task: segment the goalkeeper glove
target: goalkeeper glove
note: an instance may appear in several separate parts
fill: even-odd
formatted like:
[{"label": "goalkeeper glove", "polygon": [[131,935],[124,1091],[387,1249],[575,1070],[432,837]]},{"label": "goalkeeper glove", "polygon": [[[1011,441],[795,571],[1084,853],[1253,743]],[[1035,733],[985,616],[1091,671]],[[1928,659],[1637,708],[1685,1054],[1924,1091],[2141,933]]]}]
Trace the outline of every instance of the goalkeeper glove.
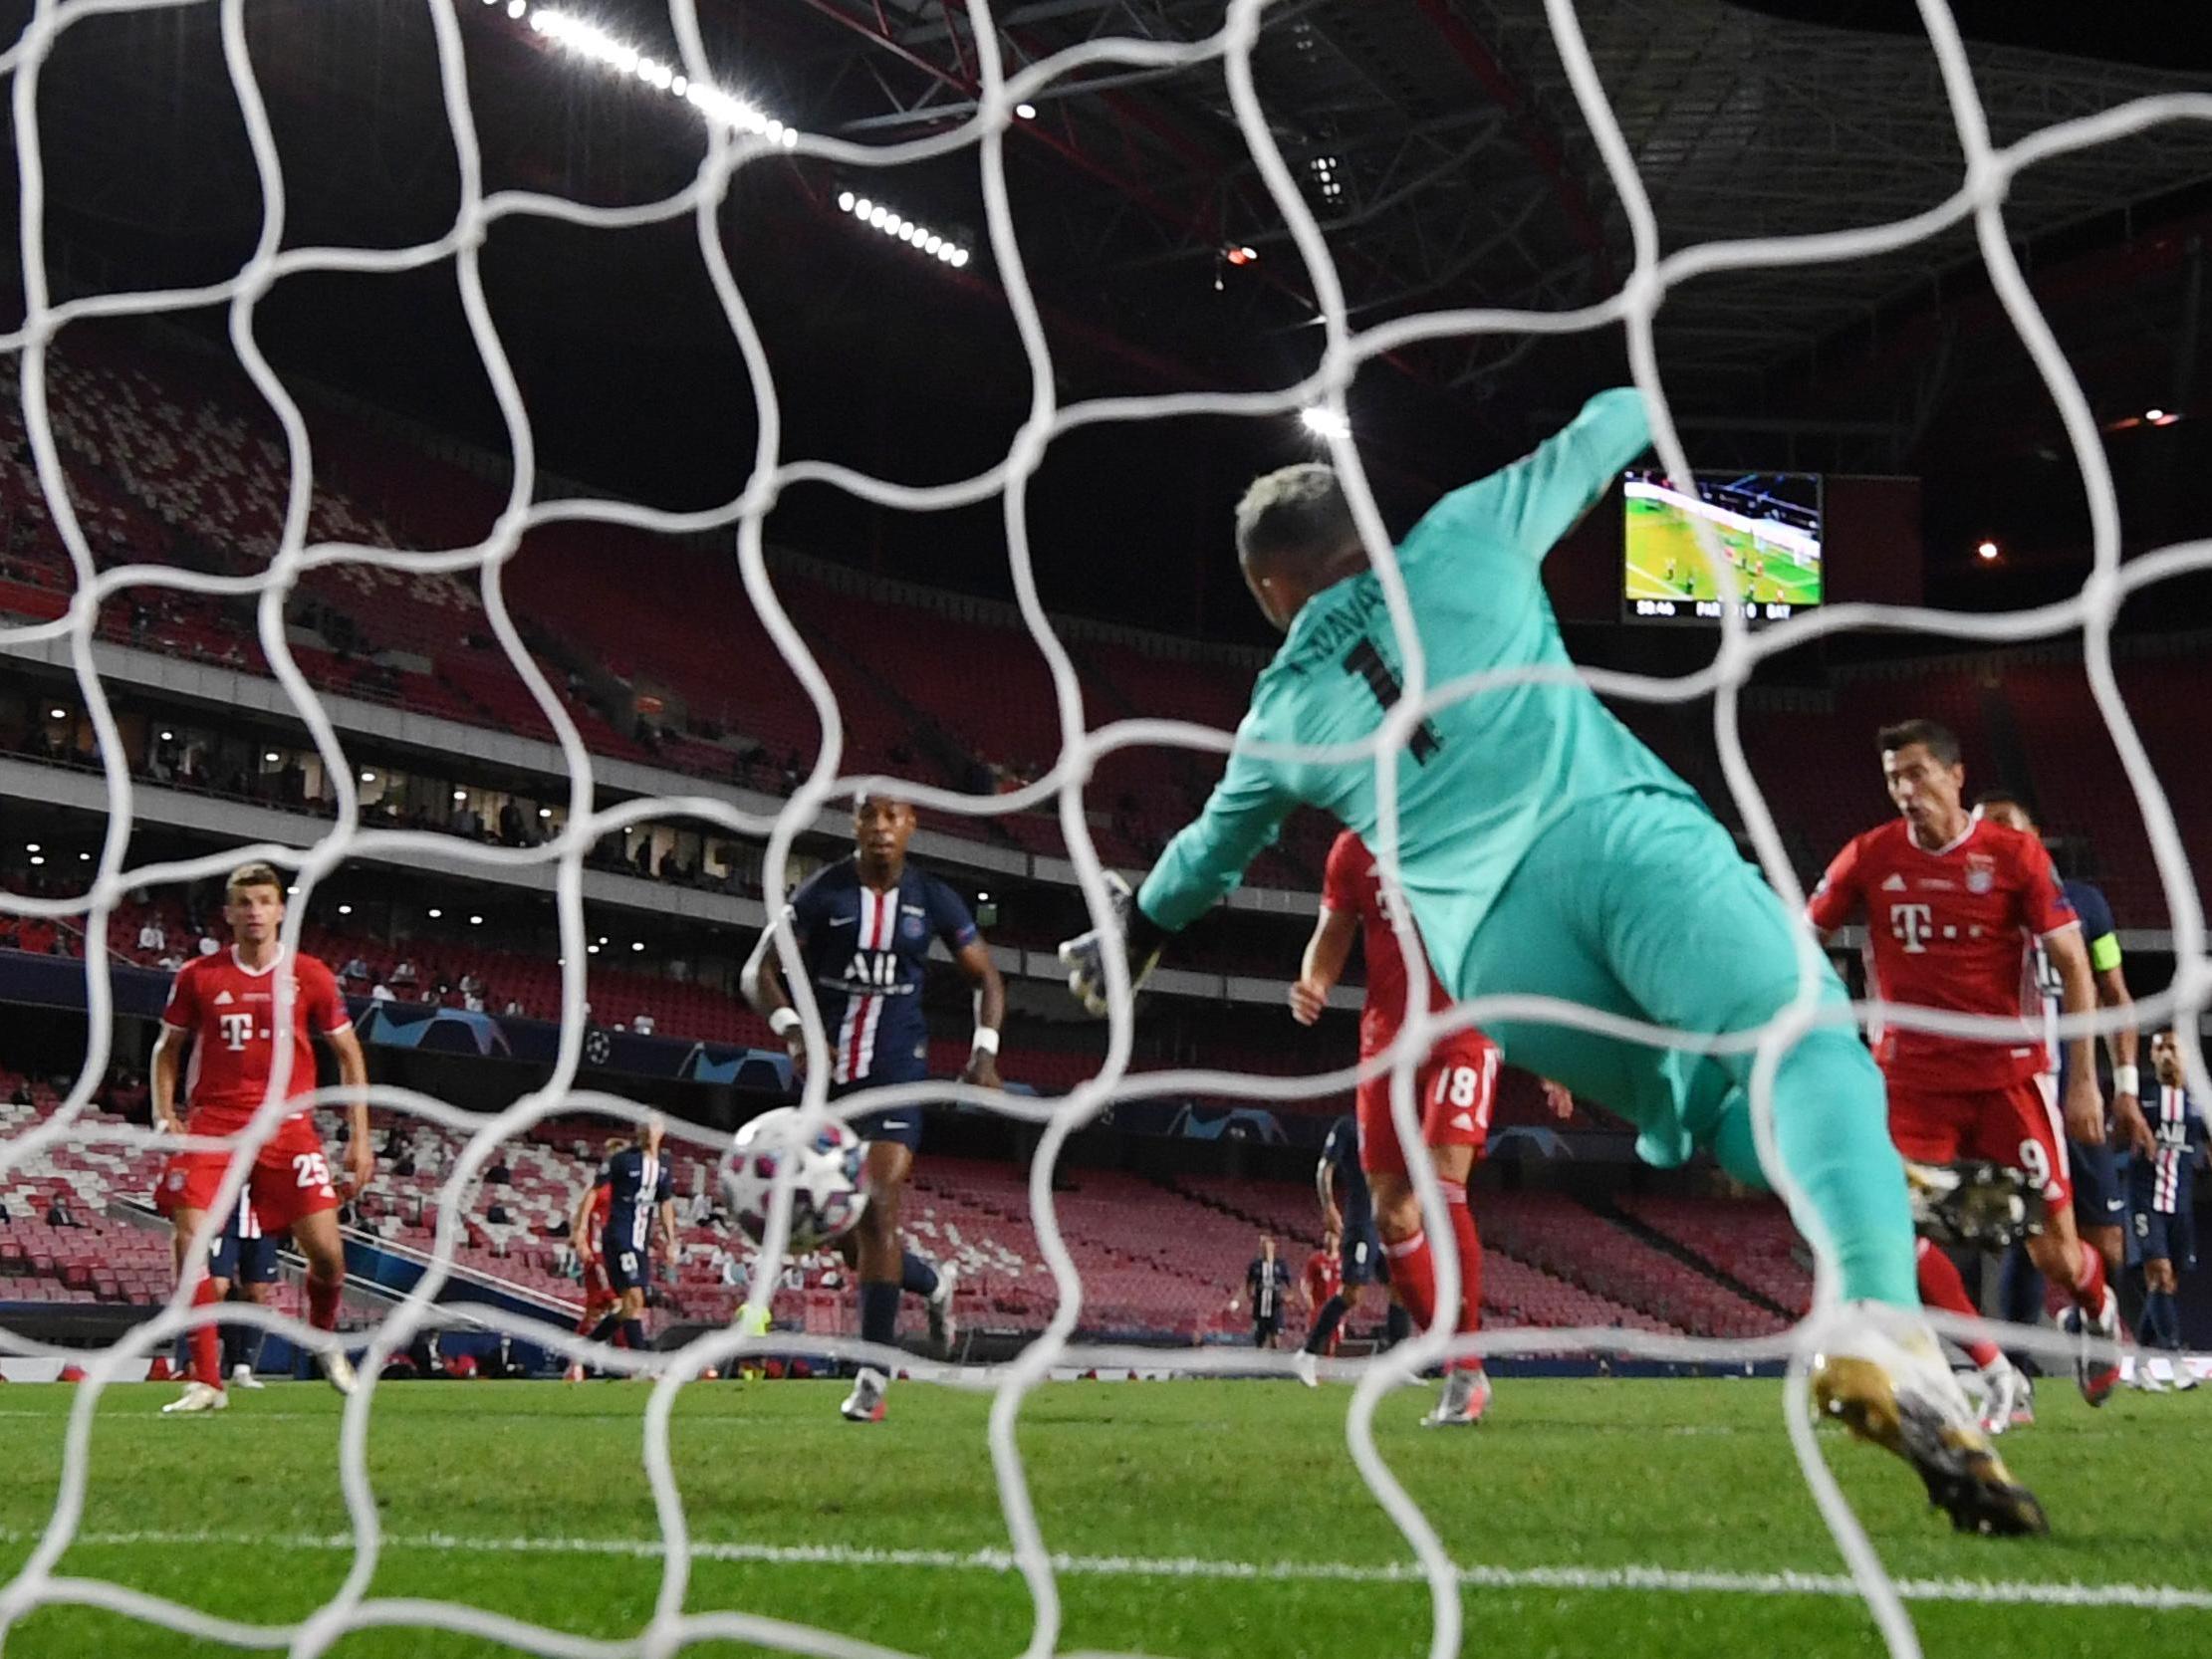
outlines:
[{"label": "goalkeeper glove", "polygon": [[1072,994],[1094,1016],[1105,1016],[1108,1010],[1104,953],[1115,947],[1125,951],[1132,993],[1142,986],[1157,961],[1168,935],[1139,908],[1126,881],[1110,870],[1105,875],[1113,919],[1106,927],[1094,929],[1059,945],[1060,962],[1069,968],[1068,983]]}]

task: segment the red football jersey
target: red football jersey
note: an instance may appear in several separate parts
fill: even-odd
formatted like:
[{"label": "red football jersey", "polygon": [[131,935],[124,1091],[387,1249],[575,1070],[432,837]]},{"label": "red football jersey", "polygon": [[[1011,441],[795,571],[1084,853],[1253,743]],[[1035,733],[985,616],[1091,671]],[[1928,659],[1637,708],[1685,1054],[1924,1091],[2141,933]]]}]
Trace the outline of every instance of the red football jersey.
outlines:
[{"label": "red football jersey", "polygon": [[1317,1249],[1308,1259],[1303,1274],[1304,1285],[1316,1308],[1338,1294],[1342,1288],[1341,1263],[1337,1255]]},{"label": "red football jersey", "polygon": [[1811,921],[1825,933],[1864,913],[1875,992],[1884,1001],[1950,1011],[2005,1017],[2018,1022],[2018,1037],[1989,1042],[1890,1028],[1876,1034],[1875,1055],[1886,1074],[1918,1088],[1941,1092],[1997,1089],[2036,1074],[2046,1064],[2035,954],[2037,940],[2079,922],[2047,850],[2034,835],[1978,820],[1951,845],[1931,852],[1916,843],[1900,818],[1852,839],[1833,862],[1807,908]]},{"label": "red football jersey", "polygon": [[[276,963],[256,973],[241,966],[234,949],[191,961],[176,974],[161,1020],[166,1027],[191,1034],[193,1041],[183,1085],[191,1133],[229,1133],[249,1120],[266,1095],[276,1045],[272,1042]],[[304,953],[293,960],[293,1057],[286,1097],[308,1095],[318,1084],[310,1034],[332,1036],[351,1028],[351,1017],[330,968]]]},{"label": "red football jersey", "polygon": [[[1404,1013],[1406,974],[1397,939],[1387,915],[1386,903],[1375,860],[1356,833],[1347,829],[1336,837],[1326,861],[1322,903],[1332,911],[1356,914],[1361,922],[1366,984],[1360,1028],[1360,1057],[1366,1058],[1386,1048],[1395,1037]],[[1430,1011],[1449,1010],[1453,1001],[1430,974]]]},{"label": "red football jersey", "polygon": [[600,1241],[609,1219],[612,1200],[611,1188],[604,1182],[594,1188],[585,1220],[584,1242],[581,1254],[588,1259],[595,1259],[600,1253]]}]

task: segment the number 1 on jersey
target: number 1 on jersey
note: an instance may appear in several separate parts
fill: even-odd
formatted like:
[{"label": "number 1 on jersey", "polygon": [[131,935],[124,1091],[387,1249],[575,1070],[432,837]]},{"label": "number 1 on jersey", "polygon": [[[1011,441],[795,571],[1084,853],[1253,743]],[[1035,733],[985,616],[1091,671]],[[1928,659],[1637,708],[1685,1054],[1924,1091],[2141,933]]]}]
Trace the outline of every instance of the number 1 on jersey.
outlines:
[{"label": "number 1 on jersey", "polygon": [[[1370,640],[1362,638],[1353,644],[1342,661],[1343,668],[1364,681],[1379,707],[1385,712],[1403,696],[1401,683]],[[1441,741],[1430,722],[1424,721],[1415,730],[1408,745],[1416,764],[1423,764],[1441,748]]]}]

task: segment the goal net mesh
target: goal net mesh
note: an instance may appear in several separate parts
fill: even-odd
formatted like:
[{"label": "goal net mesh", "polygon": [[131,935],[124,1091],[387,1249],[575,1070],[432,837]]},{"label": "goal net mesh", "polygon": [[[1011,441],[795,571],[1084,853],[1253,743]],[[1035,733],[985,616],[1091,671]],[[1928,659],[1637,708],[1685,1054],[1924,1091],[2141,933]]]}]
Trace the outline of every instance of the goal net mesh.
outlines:
[{"label": "goal net mesh", "polygon": [[[1727,605],[1711,663],[1679,678],[1585,672],[1605,695],[1664,703],[1712,696],[1724,778],[1770,880],[1793,905],[1804,898],[1738,735],[1739,693],[1761,661],[1817,635],[1868,626],[1991,642],[2081,634],[2093,698],[2130,779],[2171,913],[2176,974],[2145,1017],[2178,1016],[2193,1078],[2208,1098],[2192,1018],[2212,997],[2200,905],[2172,815],[2113,678],[2110,631],[2128,593],[2212,563],[2212,543],[2170,547],[2122,565],[2115,490],[2089,401],[2025,281],[2004,221],[2008,185],[2036,163],[2174,121],[2212,119],[2212,96],[2147,97],[1995,144],[1954,20],[1941,0],[1919,6],[1966,163],[1953,193],[1908,219],[1817,234],[1706,243],[1661,253],[1660,225],[1569,0],[1546,0],[1551,33],[1631,234],[1633,264],[1617,293],[1577,311],[1441,310],[1354,329],[1329,248],[1272,131],[1252,71],[1265,0],[1233,0],[1217,33],[1187,43],[1101,37],[1009,74],[985,0],[969,0],[980,100],[960,126],[917,141],[871,146],[790,128],[717,88],[691,0],[669,0],[677,60],[657,65],[572,14],[512,0],[509,17],[664,90],[682,77],[709,135],[695,178],[667,199],[614,209],[523,190],[487,190],[462,50],[472,6],[429,0],[442,102],[460,171],[459,214],[438,241],[395,249],[287,245],[284,165],[248,48],[244,0],[42,0],[0,60],[12,97],[24,309],[0,344],[16,359],[29,452],[77,582],[66,615],[0,630],[0,644],[62,643],[99,742],[109,815],[92,884],[77,898],[0,895],[0,911],[82,924],[90,1037],[82,1067],[57,1112],[0,1146],[0,1177],[54,1148],[174,1148],[151,1131],[97,1122],[92,1099],[114,1057],[108,920],[135,887],[214,877],[251,854],[297,874],[284,943],[294,949],[316,886],[353,858],[553,868],[563,960],[562,1038],[549,1083],[491,1118],[388,1084],[371,1089],[374,1106],[456,1131],[466,1147],[444,1179],[431,1267],[371,1330],[339,1444],[354,1562],[339,1592],[300,1624],[253,1625],[60,1566],[80,1529],[101,1390],[216,1311],[191,1309],[185,1293],[114,1346],[72,1351],[0,1330],[0,1352],[82,1363],[53,1513],[26,1561],[0,1591],[0,1633],[46,1604],[88,1604],[217,1643],[318,1653],[354,1630],[395,1624],[470,1634],[543,1654],[661,1653],[709,1637],[824,1655],[885,1651],[848,1637],[737,1610],[689,1610],[690,1537],[668,1428],[683,1383],[764,1344],[730,1332],[657,1356],[642,1445],[662,1534],[658,1607],[634,1643],[603,1644],[456,1601],[372,1596],[381,1534],[368,1451],[381,1361],[441,1322],[466,1194],[502,1144],[561,1111],[643,1120],[636,1102],[576,1087],[587,1030],[584,859],[600,836],[652,819],[689,818],[765,844],[769,913],[781,906],[795,836],[868,781],[844,775],[841,707],[769,579],[762,525],[781,491],[812,481],[908,513],[999,501],[1021,615],[1052,673],[1064,743],[1051,773],[1018,794],[978,797],[901,782],[919,807],[972,818],[1054,804],[1093,918],[1110,914],[1083,796],[1094,763],[1126,746],[1227,752],[1229,734],[1163,719],[1090,725],[1076,669],[1045,613],[1032,568],[1026,493],[1055,439],[1088,425],[1197,414],[1279,416],[1318,404],[1334,412],[1330,447],[1374,558],[1406,668],[1403,690],[1357,758],[1377,768],[1380,863],[1394,869],[1393,781],[1400,751],[1429,713],[1516,676],[1430,685],[1398,576],[1347,422],[1344,391],[1362,363],[1423,342],[1622,329],[1663,467],[1675,481],[1693,476],[1656,362],[1653,320],[1672,287],[1696,277],[1871,258],[1969,223],[1999,301],[2058,406],[2090,509],[2092,572],[2065,604],[1991,614],[1836,603],[1756,633]],[[1064,403],[1016,233],[1002,151],[1017,106],[1081,71],[1195,67],[1219,63],[1242,136],[1302,263],[1326,346],[1311,377],[1271,392],[1124,397]],[[717,220],[740,169],[794,154],[864,172],[970,148],[980,169],[990,253],[1032,374],[1031,408],[1003,462],[981,475],[928,488],[782,452],[775,384]],[[773,818],[704,794],[598,805],[592,753],[509,613],[502,571],[527,531],[563,522],[729,535],[750,600],[817,711],[825,734],[817,765]],[[610,230],[687,220],[757,399],[758,445],[743,493],[713,510],[680,514],[601,499],[542,498],[530,419],[485,295],[478,258],[493,225],[531,216]],[[444,835],[367,827],[343,740],[288,646],[283,599],[307,572],[349,566],[476,580],[489,626],[566,753],[570,812],[560,834],[533,849],[463,845]],[[311,539],[312,456],[305,416],[256,345],[256,311],[281,283],[305,273],[396,274],[448,259],[456,272],[469,329],[511,439],[512,489],[491,534],[472,547],[396,550]],[[53,299],[45,231],[40,76],[61,37],[91,17],[211,5],[261,186],[261,236],[235,276],[206,288]],[[52,415],[51,347],[71,321],[147,317],[226,305],[237,357],[283,428],[288,468],[282,537],[264,572],[232,578],[143,563],[101,568],[68,488]],[[158,865],[128,864],[134,786],[94,650],[99,606],[146,588],[257,599],[259,645],[335,785],[338,822],[312,845],[240,847]],[[1101,1069],[1065,1099],[1041,1101],[934,1082],[841,1101],[838,1112],[951,1097],[1042,1126],[1028,1181],[1037,1236],[1060,1298],[1049,1327],[1009,1364],[960,1370],[879,1354],[926,1382],[990,1393],[989,1450],[1017,1569],[1035,1603],[1028,1652],[1054,1652],[1061,1632],[1055,1560],[1030,1499],[1016,1435],[1023,1399],[1057,1368],[1125,1365],[1196,1374],[1287,1364],[1287,1356],[1107,1348],[1076,1341],[1085,1286],[1056,1219],[1053,1172],[1070,1136],[1117,1099],[1192,1091],[1269,1101],[1340,1091],[1350,1072],[1295,1079],[1190,1071],[1129,1074],[1134,1008],[1117,962]],[[1454,1348],[1493,1355],[1591,1349],[1678,1359],[1788,1359],[1785,1427],[1849,1572],[1839,1584],[1864,1597],[1892,1654],[1918,1651],[1906,1606],[1822,1461],[1807,1408],[1806,1363],[1823,1330],[1826,1304],[1787,1336],[1731,1343],[1626,1330],[1494,1330]],[[1433,1653],[1460,1651],[1461,1588],[1484,1572],[1457,1564],[1376,1448],[1372,1416],[1387,1387],[1452,1347],[1441,1329],[1359,1365],[1346,1427],[1351,1461],[1403,1536],[1431,1594]],[[1387,1059],[1401,1138],[1417,1149],[1412,1071],[1442,1027],[1416,1013]],[[539,1320],[473,1309],[522,1338],[618,1369],[645,1363]],[[1800,1002],[1756,1038],[1767,1066],[1816,1019],[1816,947],[1806,940]],[[1620,1033],[1598,1013],[1489,999],[1446,1018],[1462,1024],[1519,1012]],[[752,1268],[756,1300],[773,1286],[790,1208],[783,1190]],[[1434,1237],[1449,1241],[1432,1165],[1416,1150],[1416,1182]],[[234,1306],[221,1312],[314,1345],[319,1335],[287,1316]],[[277,1128],[284,1058],[268,1103],[238,1144],[259,1144]],[[1900,1022],[1971,1033],[1971,1020],[1862,1007]],[[802,974],[793,976],[813,1051],[825,1037]],[[1458,1265],[1445,1245],[1437,1304],[1456,1304]],[[821,1065],[809,1068],[805,1109],[828,1111]],[[246,1163],[234,1159],[213,1213],[239,1191]],[[1764,1145],[1773,1145],[1764,1081],[1753,1091]],[[808,1337],[808,1345],[865,1358],[861,1343]],[[1562,1587],[1607,1580],[1596,1570],[1558,1574]],[[1701,525],[1718,579],[1737,580]]]}]

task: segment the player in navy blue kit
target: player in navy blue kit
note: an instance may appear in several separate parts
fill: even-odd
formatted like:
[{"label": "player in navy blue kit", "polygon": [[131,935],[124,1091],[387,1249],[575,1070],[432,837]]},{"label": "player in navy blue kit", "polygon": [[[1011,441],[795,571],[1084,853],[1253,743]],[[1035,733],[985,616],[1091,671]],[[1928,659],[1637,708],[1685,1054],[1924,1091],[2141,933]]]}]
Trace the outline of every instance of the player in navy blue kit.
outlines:
[{"label": "player in navy blue kit", "polygon": [[[1362,1286],[1383,1280],[1386,1271],[1369,1188],[1360,1167],[1354,1118],[1345,1114],[1331,1126],[1316,1168],[1316,1187],[1326,1232],[1336,1232],[1340,1239],[1342,1288],[1316,1313],[1299,1361],[1299,1376],[1311,1386],[1318,1386],[1317,1358],[1326,1350],[1345,1316],[1356,1303]],[[1410,1332],[1410,1318],[1393,1299],[1388,1307],[1388,1336],[1394,1342]]]},{"label": "player in navy blue kit", "polygon": [[661,1153],[664,1126],[657,1117],[650,1119],[636,1141],[612,1155],[597,1183],[608,1192],[607,1221],[602,1234],[602,1258],[607,1276],[618,1299],[616,1305],[592,1332],[593,1341],[615,1340],[637,1352],[647,1347],[642,1318],[650,1270],[650,1251],[657,1222],[662,1259],[673,1268],[677,1248],[671,1172]]},{"label": "player in navy blue kit", "polygon": [[[248,1196],[242,1192],[228,1225],[211,1252],[207,1269],[211,1278],[226,1282],[235,1296],[255,1304],[267,1304],[279,1276],[278,1238],[264,1232]],[[250,1389],[264,1387],[255,1375],[264,1333],[254,1326],[226,1324],[222,1327],[223,1364],[233,1386]]]},{"label": "player in navy blue kit", "polygon": [[[2067,1145],[2073,1212],[2079,1237],[2103,1259],[2108,1283],[2122,1287],[2128,1200],[2121,1166],[2129,1152],[2146,1153],[2150,1139],[2140,1100],[2137,1029],[2128,1021],[2104,1036],[2111,1071],[2111,1130],[2100,1143],[2069,1138]],[[2061,888],[2080,919],[2101,1009],[2132,1009],[2113,912],[2101,890],[2086,880],[2065,879]],[[2032,1325],[2041,1321],[2046,1305],[2045,1284],[2020,1241],[2007,1253],[2001,1272],[2001,1310],[2007,1321]],[[2024,805],[2008,791],[1987,791],[1976,801],[1977,817],[2040,837],[2040,831]],[[2019,1381],[2010,1383],[2009,1422],[2020,1425],[2033,1421],[2033,1394],[2026,1380],[2029,1356],[2015,1355]],[[2035,961],[2047,1019],[2055,1019],[2062,995],[2057,973],[2040,947]],[[2068,1045],[2052,1043],[2059,1100],[2066,1099]]]},{"label": "player in navy blue kit", "polygon": [[[2170,1031],[2153,1037],[2152,1056],[2156,1089],[2151,1121],[2156,1150],[2134,1160],[2129,1173],[2131,1224],[2130,1254],[2142,1267],[2145,1295],[2137,1336],[2144,1347],[2177,1356],[2184,1347],[2177,1297],[2177,1272],[2194,1270],[2193,1172],[2205,1142],[2206,1126],[2187,1090],[2182,1062]],[[2174,1372],[2172,1379],[2182,1390],[2197,1386],[2192,1373],[2162,1357],[2137,1363],[2137,1385],[2154,1392],[2163,1391],[2166,1381],[2153,1366],[2165,1366]]]},{"label": "player in navy blue kit", "polygon": [[1263,1235],[1260,1240],[1260,1253],[1247,1265],[1244,1299],[1231,1298],[1230,1310],[1236,1312],[1244,1301],[1249,1303],[1253,1323],[1254,1347],[1273,1350],[1280,1336],[1284,1307],[1288,1300],[1291,1286],[1288,1265],[1277,1255],[1274,1237]]},{"label": "player in navy blue kit", "polygon": [[[908,863],[906,853],[916,823],[910,803],[879,794],[855,803],[855,854],[820,869],[793,893],[788,912],[820,1011],[830,1048],[829,1096],[834,1102],[866,1089],[926,1079],[928,1034],[921,994],[930,945],[940,941],[976,991],[975,1031],[962,1081],[984,1087],[1000,1087],[997,1060],[1006,1003],[1003,982],[966,904],[945,883]],[[865,1183],[869,1201],[855,1232],[861,1337],[886,1346],[894,1344],[901,1290],[923,1297],[930,1306],[932,1340],[941,1351],[950,1347],[951,1269],[935,1270],[902,1243],[900,1201],[921,1136],[922,1109],[911,1103],[847,1119],[866,1145]],[[749,1001],[785,1042],[796,1067],[807,1064],[801,1018],[787,996],[770,929],[747,964],[744,986]],[[841,1411],[851,1421],[881,1421],[888,1377],[874,1366],[862,1366]]]},{"label": "player in navy blue kit", "polygon": [[[217,1287],[217,1300],[241,1300],[257,1304],[268,1304],[280,1271],[277,1238],[264,1232],[248,1195],[242,1192],[225,1228],[211,1248],[206,1267],[207,1278]],[[226,1323],[220,1326],[223,1370],[234,1387],[257,1390],[265,1386],[255,1377],[264,1333],[256,1327]],[[181,1332],[177,1340],[176,1368],[184,1370],[188,1337]]]}]

